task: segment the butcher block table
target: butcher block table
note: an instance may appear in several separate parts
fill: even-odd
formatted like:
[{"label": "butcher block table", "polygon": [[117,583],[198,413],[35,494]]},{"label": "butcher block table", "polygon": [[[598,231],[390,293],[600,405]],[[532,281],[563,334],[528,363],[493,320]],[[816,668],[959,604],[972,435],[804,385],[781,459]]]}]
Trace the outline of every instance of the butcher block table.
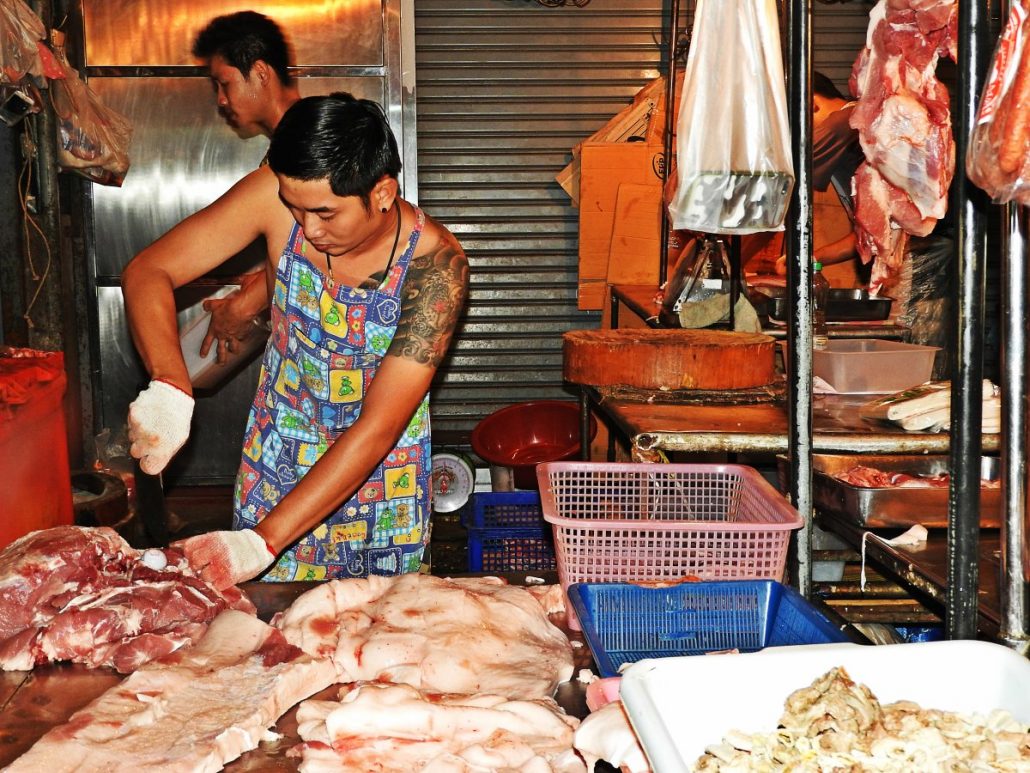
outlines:
[{"label": "butcher block table", "polygon": [[[583,392],[631,441],[634,449],[641,452],[655,451],[709,453],[785,453],[788,449],[788,420],[785,402],[739,405],[715,405],[632,401],[605,397],[596,390],[588,388]],[[950,437],[948,433],[910,432],[895,426],[863,419],[858,414],[859,407],[871,399],[870,395],[833,394],[813,396],[813,451],[819,453],[949,453]],[[984,452],[993,452],[999,449],[999,434],[984,434],[982,440]]]},{"label": "butcher block table", "polygon": [[[41,736],[53,727],[62,724],[74,713],[121,681],[124,677],[107,668],[91,669],[75,664],[55,664],[37,668],[31,672],[0,672],[0,768],[5,767],[28,750]],[[265,743],[226,766],[229,771],[297,770],[299,759],[285,756],[288,750],[300,742],[296,718],[296,707],[292,707],[272,729],[283,737],[273,743]],[[564,616],[552,616],[551,621],[560,627],[574,643],[575,672],[571,681],[559,686],[555,699],[568,714],[582,718],[586,716],[585,685],[576,680],[579,669],[592,667],[591,656],[580,634],[568,630],[564,623]],[[240,586],[254,603],[261,619],[267,621],[277,612],[286,608],[300,595],[316,585],[308,582],[278,583],[247,582]],[[338,692],[339,684],[310,696],[314,699],[333,699]],[[527,573],[499,574],[513,584],[525,584]],[[557,582],[556,571],[528,572],[552,584]]]}]

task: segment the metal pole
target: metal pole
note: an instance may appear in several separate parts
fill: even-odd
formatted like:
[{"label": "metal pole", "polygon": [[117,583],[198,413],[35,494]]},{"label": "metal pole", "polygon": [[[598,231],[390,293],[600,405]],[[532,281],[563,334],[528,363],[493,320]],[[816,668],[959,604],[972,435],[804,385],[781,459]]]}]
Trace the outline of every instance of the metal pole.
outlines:
[{"label": "metal pole", "polygon": [[[677,49],[679,31],[680,0],[673,0],[670,12],[669,37],[669,57],[665,98],[665,123],[663,139],[664,167],[664,177],[666,181],[672,167],[671,159],[674,151],[672,140],[674,132],[674,124],[676,89]],[[668,237],[670,225],[667,207],[663,205],[661,209],[660,242],[660,258],[658,284],[662,286],[666,281],[668,272]]]},{"label": "metal pole", "polygon": [[951,484],[949,498],[947,636],[952,639],[974,638],[977,630],[979,571],[979,513],[982,404],[983,352],[987,200],[980,190],[971,184],[964,173],[968,138],[976,116],[976,108],[987,64],[989,23],[989,0],[967,0],[958,4],[958,57],[957,110],[954,127],[957,144],[953,207],[957,207],[958,287],[956,357],[952,380],[951,441]]},{"label": "metal pole", "polygon": [[1026,450],[1027,430],[1027,268],[1026,212],[1023,208],[1011,204],[1006,207],[1003,251],[1002,390],[1002,423],[1003,443],[1002,458],[1003,514],[1001,529],[1001,617],[998,639],[1025,656],[1030,648],[1027,627],[1026,590],[1023,565],[1023,547],[1026,534],[1025,523],[1028,505]]},{"label": "metal pole", "polygon": [[806,522],[796,537],[796,569],[793,579],[800,592],[807,597],[811,594],[812,504],[812,294],[812,194],[811,0],[790,0],[788,15],[788,113],[791,119],[791,151],[796,181],[787,218],[786,232],[789,311],[788,343],[789,361],[788,405],[788,451],[791,462],[790,492],[792,501]]}]

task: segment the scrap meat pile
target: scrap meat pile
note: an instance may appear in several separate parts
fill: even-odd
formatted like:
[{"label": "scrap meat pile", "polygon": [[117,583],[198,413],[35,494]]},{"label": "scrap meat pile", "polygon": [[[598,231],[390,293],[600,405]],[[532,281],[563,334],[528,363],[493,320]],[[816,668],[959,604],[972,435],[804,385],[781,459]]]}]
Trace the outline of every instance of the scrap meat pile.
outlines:
[{"label": "scrap meat pile", "polygon": [[709,746],[694,767],[699,771],[881,771],[885,773],[907,773],[914,771],[1025,771],[1030,769],[1030,728],[1000,709],[984,717],[924,708],[908,700],[882,705],[865,685],[855,683],[842,668],[837,667],[818,678],[810,686],[797,690],[787,698],[779,728],[773,732],[748,734],[732,730],[721,743]]},{"label": "scrap meat pile", "polygon": [[857,131],[866,160],[858,169],[853,180],[857,247],[864,262],[874,261],[870,288],[891,286],[897,279],[910,235],[927,236],[947,210],[947,196],[955,168],[955,144],[952,136],[948,89],[934,74],[940,55],[956,60],[957,0],[880,0],[871,13],[866,45],[854,65],[849,87],[858,100],[849,122]]},{"label": "scrap meat pile", "polygon": [[196,576],[177,550],[138,552],[111,529],[68,526],[34,532],[18,540],[0,552],[0,667],[4,670],[29,670],[41,663],[63,661],[83,663],[93,667],[110,666],[124,674],[201,638],[210,621],[224,609],[237,609],[253,614],[254,606],[235,587],[220,592]]}]

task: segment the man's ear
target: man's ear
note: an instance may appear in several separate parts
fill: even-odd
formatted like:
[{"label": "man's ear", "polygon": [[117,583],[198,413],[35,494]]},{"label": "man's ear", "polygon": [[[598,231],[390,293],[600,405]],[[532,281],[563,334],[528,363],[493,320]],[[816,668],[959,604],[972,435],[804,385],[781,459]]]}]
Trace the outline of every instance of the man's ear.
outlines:
[{"label": "man's ear", "polygon": [[257,59],[251,67],[251,73],[253,77],[257,79],[260,85],[264,87],[268,85],[273,74],[270,66],[263,60]]},{"label": "man's ear", "polygon": [[399,187],[397,179],[388,175],[383,175],[377,182],[373,188],[371,195],[372,204],[376,209],[387,210],[392,207],[395,200],[399,194]]}]

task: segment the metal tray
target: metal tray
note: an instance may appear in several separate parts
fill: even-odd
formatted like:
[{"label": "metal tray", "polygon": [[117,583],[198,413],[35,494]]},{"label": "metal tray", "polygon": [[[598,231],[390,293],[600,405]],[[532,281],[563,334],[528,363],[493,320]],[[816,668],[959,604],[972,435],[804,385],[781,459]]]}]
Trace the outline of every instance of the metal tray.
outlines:
[{"label": "metal tray", "polygon": [[[878,456],[813,454],[813,504],[816,509],[849,517],[866,527],[905,527],[918,524],[931,528],[942,528],[948,525],[948,489],[892,488],[869,488],[853,486],[833,477],[859,464],[887,471],[902,471],[914,474],[931,475],[948,471],[949,456],[926,456],[888,455]],[[1002,516],[1001,489],[982,488],[980,499],[980,527],[999,528]],[[997,480],[1001,473],[999,459],[991,457],[982,457],[981,479]]]},{"label": "metal tray", "polygon": [[[889,316],[893,299],[882,296],[870,296],[866,289],[830,289],[827,307],[827,321],[841,322],[848,321],[883,321]],[[785,321],[787,316],[787,300],[785,288],[764,287],[759,291],[768,296],[766,303],[766,313],[770,318],[780,321]]]}]

